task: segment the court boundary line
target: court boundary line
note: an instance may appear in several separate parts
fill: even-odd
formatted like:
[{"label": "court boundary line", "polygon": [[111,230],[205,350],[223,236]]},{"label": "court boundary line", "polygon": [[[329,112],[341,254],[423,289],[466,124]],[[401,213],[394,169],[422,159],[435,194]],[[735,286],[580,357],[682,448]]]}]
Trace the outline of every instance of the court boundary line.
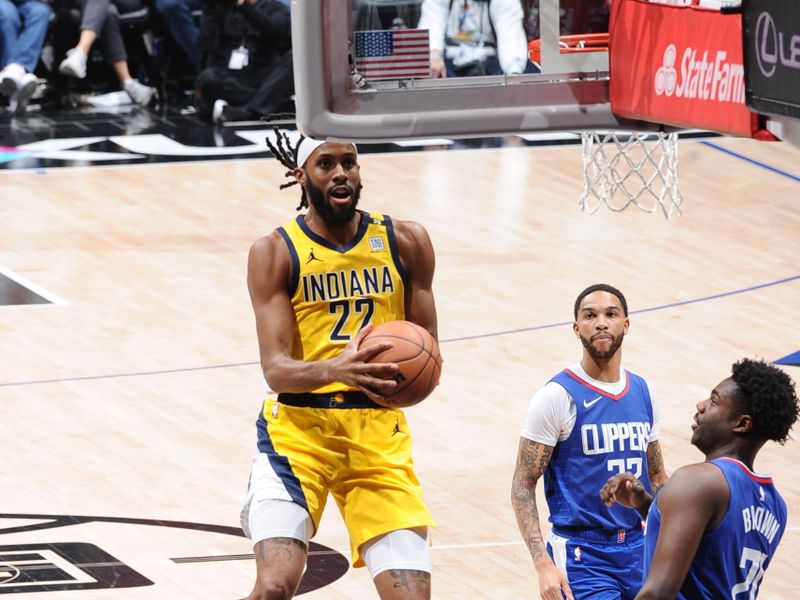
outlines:
[{"label": "court boundary line", "polygon": [[[243,362],[195,367],[188,367],[150,371],[69,377],[11,382],[0,382],[0,388],[53,383],[65,383],[70,382],[158,375],[258,365],[258,361]],[[800,280],[800,273],[772,281],[720,293],[702,296],[697,298],[658,305],[641,309],[630,311],[629,314],[640,314],[704,302],[741,294]],[[550,329],[567,325],[572,325],[572,320],[510,330],[465,336],[440,340],[440,344],[444,344],[493,337]]]},{"label": "court boundary line", "polygon": [[729,149],[727,149],[717,144],[703,140],[700,143],[711,148],[756,166],[800,183],[800,177],[791,174],[785,171],[739,153]]}]

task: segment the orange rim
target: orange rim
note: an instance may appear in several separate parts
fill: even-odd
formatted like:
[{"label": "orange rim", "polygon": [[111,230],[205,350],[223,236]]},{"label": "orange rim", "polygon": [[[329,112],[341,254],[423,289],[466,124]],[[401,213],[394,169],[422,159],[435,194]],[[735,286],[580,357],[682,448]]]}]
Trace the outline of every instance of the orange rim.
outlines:
[{"label": "orange rim", "polygon": [[[608,49],[609,34],[606,32],[601,33],[576,34],[560,36],[560,53],[565,54],[569,53],[596,52]],[[541,59],[541,39],[530,40],[528,45],[529,49],[529,57],[532,62],[539,63]]]}]

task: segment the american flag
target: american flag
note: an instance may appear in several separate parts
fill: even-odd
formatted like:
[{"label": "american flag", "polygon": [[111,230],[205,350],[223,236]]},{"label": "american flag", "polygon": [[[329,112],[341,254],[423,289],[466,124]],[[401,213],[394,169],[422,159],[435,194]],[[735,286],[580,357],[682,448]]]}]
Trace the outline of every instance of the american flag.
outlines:
[{"label": "american flag", "polygon": [[357,70],[367,79],[401,79],[430,77],[430,54],[428,30],[414,29],[360,31],[355,33],[355,61]]}]

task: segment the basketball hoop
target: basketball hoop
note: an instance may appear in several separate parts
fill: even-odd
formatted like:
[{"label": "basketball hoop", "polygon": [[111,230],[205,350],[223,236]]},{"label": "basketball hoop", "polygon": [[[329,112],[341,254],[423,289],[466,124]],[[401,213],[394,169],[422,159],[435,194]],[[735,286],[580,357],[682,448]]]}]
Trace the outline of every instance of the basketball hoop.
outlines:
[{"label": "basketball hoop", "polygon": [[648,213],[654,213],[660,209],[668,220],[675,213],[680,214],[683,200],[678,189],[677,133],[657,133],[600,131],[586,131],[581,133],[584,165],[584,190],[579,202],[582,210],[594,213],[603,205],[616,212],[620,212],[633,205]]},{"label": "basketball hoop", "polygon": [[[602,33],[592,33],[563,35],[559,37],[559,52],[562,54],[581,53],[607,51],[609,35],[606,31]],[[541,62],[541,51],[542,39],[534,39],[529,42],[528,47],[529,60],[539,66]]]}]

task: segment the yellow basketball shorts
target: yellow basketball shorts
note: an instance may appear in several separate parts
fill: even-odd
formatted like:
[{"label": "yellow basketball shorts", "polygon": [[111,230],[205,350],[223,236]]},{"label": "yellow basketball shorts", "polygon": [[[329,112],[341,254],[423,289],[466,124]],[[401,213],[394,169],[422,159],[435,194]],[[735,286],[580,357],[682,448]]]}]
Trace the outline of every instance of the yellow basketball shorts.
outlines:
[{"label": "yellow basketball shorts", "polygon": [[271,467],[282,486],[275,498],[290,499],[306,509],[313,520],[316,533],[329,491],[335,500],[349,533],[353,566],[359,567],[364,565],[360,552],[361,545],[376,537],[395,530],[436,525],[423,500],[421,487],[413,470],[411,439],[408,424],[402,411],[388,408],[360,408],[292,406],[281,403],[279,399],[267,399],[257,423],[259,451],[268,456]]}]

